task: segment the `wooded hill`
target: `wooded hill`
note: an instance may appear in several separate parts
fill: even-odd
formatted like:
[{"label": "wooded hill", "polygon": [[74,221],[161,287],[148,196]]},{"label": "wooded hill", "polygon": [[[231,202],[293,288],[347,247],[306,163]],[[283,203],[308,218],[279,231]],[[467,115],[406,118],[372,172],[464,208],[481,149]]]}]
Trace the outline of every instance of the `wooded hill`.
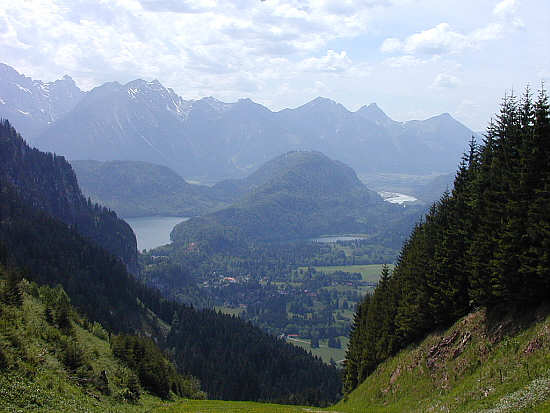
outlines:
[{"label": "wooded hill", "polygon": [[139,161],[87,161],[79,160],[70,162],[77,176],[78,182],[84,193],[95,201],[114,210],[123,217],[132,217],[158,215],[179,216],[194,216],[209,212],[228,205],[228,203],[218,199],[215,192],[209,186],[190,184],[168,167]]},{"label": "wooded hill", "polygon": [[[351,168],[318,152],[303,151],[284,154],[267,163],[255,173],[243,181],[233,181],[230,189],[245,192],[242,198],[227,208],[178,224],[172,232],[171,237],[174,242],[180,244],[188,242],[206,242],[217,251],[227,246],[254,242],[289,241],[299,239],[306,239],[324,234],[363,233],[373,237],[380,236],[382,243],[399,244],[409,229],[409,218],[419,211],[414,208],[406,209],[383,201],[377,193],[368,189],[358,178]],[[227,182],[216,186],[218,190],[232,183]]]},{"label": "wooded hill", "polygon": [[417,225],[404,245],[392,275],[386,270],[373,294],[366,296],[356,313],[345,364],[345,388],[349,392],[365,379],[384,360],[433,331],[447,327],[474,308],[485,306],[490,309],[500,306],[523,308],[548,298],[550,290],[550,163],[550,116],[547,93],[542,89],[534,99],[528,88],[521,99],[511,96],[505,97],[495,121],[490,123],[483,141],[479,145],[473,139],[456,175],[452,193],[446,193],[430,210],[423,221]]},{"label": "wooded hill", "polygon": [[[204,389],[211,398],[291,401],[297,403],[325,404],[336,399],[340,389],[338,372],[299,348],[283,343],[240,320],[208,310],[199,312],[190,307],[162,299],[159,292],[144,286],[130,275],[121,260],[79,234],[70,226],[25,201],[28,197],[25,186],[15,187],[8,177],[1,175],[0,183],[0,264],[23,269],[24,277],[41,285],[62,286],[77,309],[92,322],[97,321],[114,333],[128,333],[151,336],[165,349],[181,361],[176,364],[181,374],[187,374],[190,362],[195,367]],[[15,140],[24,146],[22,139],[5,120],[0,131],[1,142]],[[170,328],[176,319],[185,320],[187,328],[180,331]],[[216,350],[225,349],[224,357],[214,366],[211,361]],[[229,369],[225,365],[250,366],[245,376],[237,368]],[[228,343],[228,335],[237,343],[248,343],[236,349]],[[201,341],[202,335],[194,332],[204,331],[209,341]],[[219,382],[232,383],[231,387],[218,387]],[[43,173],[55,176],[50,168],[45,167]],[[255,383],[254,387],[246,387],[243,382]],[[278,366],[288,366],[285,370],[275,370]],[[54,178],[51,184],[61,186]],[[322,394],[315,391],[320,388],[325,389]],[[28,190],[40,188],[31,185]],[[205,325],[205,318],[211,321]],[[259,356],[269,354],[269,358]]]}]

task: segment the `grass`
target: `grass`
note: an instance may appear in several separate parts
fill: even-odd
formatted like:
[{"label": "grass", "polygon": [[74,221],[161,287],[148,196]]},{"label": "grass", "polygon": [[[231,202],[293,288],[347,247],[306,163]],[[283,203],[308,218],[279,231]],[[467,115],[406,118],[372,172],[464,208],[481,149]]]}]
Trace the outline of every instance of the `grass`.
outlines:
[{"label": "grass", "polygon": [[[166,403],[160,399],[143,392],[137,404],[126,402],[122,396],[130,370],[121,362],[113,356],[106,332],[98,324],[94,326],[93,333],[84,328],[78,323],[72,322],[74,334],[70,339],[75,341],[92,369],[88,372],[68,370],[63,362],[64,353],[63,342],[68,338],[57,327],[46,321],[44,305],[35,289],[25,282],[24,300],[21,306],[7,305],[0,302],[0,352],[4,361],[0,361],[0,412],[7,412],[140,412],[147,411]],[[105,370],[110,394],[99,392],[93,381]],[[43,291],[52,291],[43,286]],[[3,283],[0,279],[0,292]]]},{"label": "grass", "polygon": [[417,346],[406,349],[381,365],[355,390],[331,409],[351,413],[380,412],[476,412],[481,413],[550,412],[550,305],[538,310],[536,320],[529,322],[522,318],[524,314],[535,314],[532,310],[494,317],[481,310],[467,316],[446,331],[432,334]]},{"label": "grass", "polygon": [[243,413],[296,413],[319,412],[323,412],[323,409],[307,407],[294,406],[248,402],[224,401],[214,401],[214,400],[200,401],[186,400],[175,403],[168,404],[164,406],[152,409],[151,413]]}]

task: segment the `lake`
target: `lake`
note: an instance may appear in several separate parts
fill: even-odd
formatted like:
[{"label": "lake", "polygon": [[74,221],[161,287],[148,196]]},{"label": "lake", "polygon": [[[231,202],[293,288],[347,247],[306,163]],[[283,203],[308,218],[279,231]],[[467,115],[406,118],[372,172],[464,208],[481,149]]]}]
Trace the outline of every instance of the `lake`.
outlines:
[{"label": "lake", "polygon": [[418,199],[410,195],[395,192],[383,191],[378,193],[380,194],[379,195],[387,202],[399,204],[403,205],[404,203],[409,202],[414,202],[418,200]]},{"label": "lake", "polygon": [[181,222],[188,220],[188,217],[149,216],[148,217],[128,218],[123,219],[130,225],[136,236],[137,240],[137,245],[139,252],[146,248],[147,250],[171,243],[170,234],[174,226]]}]

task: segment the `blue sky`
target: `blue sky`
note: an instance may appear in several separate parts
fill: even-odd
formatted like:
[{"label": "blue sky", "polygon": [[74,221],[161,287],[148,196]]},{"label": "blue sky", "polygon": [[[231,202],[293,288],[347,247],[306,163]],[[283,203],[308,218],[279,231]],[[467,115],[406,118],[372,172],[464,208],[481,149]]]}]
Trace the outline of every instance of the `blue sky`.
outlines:
[{"label": "blue sky", "polygon": [[423,119],[446,111],[475,130],[483,130],[504,94],[512,90],[521,93],[528,82],[537,89],[541,81],[550,79],[550,1],[546,0],[415,0],[238,0],[228,1],[206,0],[0,0],[0,61],[35,79],[52,81],[68,73],[85,91],[106,81],[126,82],[136,78],[157,79],[188,100],[211,95],[223,101],[250,98],[274,110],[298,106],[318,96],[328,97],[353,110],[374,101],[395,120]]}]

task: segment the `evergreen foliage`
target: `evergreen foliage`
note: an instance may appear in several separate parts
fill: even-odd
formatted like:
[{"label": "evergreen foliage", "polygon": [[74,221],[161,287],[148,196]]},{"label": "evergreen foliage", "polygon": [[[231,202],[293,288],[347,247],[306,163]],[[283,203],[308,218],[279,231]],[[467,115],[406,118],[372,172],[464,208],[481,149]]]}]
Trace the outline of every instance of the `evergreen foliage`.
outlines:
[{"label": "evergreen foliage", "polygon": [[137,267],[137,250],[135,236],[127,223],[119,219],[113,211],[87,200],[81,193],[74,171],[64,157],[49,153],[45,153],[29,146],[7,120],[0,119],[0,176],[16,190],[19,196],[26,204],[39,209],[71,226],[81,235],[93,241],[124,261],[130,270],[135,271]]},{"label": "evergreen foliage", "polygon": [[286,343],[233,316],[219,314],[210,310],[195,311],[190,308],[183,308],[179,311],[177,328],[173,327],[168,338],[168,345],[179,350],[175,354],[177,365],[194,376],[201,378],[204,389],[211,398],[230,400],[257,400],[306,405],[326,405],[335,401],[340,391],[341,383],[336,369],[323,363],[319,358],[312,359],[311,355],[301,348]]},{"label": "evergreen foliage", "polygon": [[[143,388],[156,395],[165,399],[169,397],[171,391],[178,396],[185,397],[192,397],[200,393],[200,387],[194,388],[192,392],[187,391],[197,383],[192,377],[185,378],[178,373],[174,365],[166,359],[155,343],[151,339],[129,335],[119,335],[112,338],[111,343],[113,354],[118,358],[122,360],[134,371],[138,373],[139,381]],[[135,393],[135,389],[130,389],[131,393]]]},{"label": "evergreen foliage", "polygon": [[423,221],[417,224],[403,247],[392,275],[385,271],[374,293],[366,297],[357,307],[345,363],[345,390],[350,391],[360,383],[385,359],[434,330],[447,327],[470,310],[479,306],[518,305],[533,304],[547,298],[550,292],[550,140],[550,113],[547,95],[543,87],[534,101],[529,87],[521,99],[511,95],[504,98],[497,119],[489,125],[483,142],[478,145],[473,138],[457,172],[452,193],[446,193],[431,208]]}]

